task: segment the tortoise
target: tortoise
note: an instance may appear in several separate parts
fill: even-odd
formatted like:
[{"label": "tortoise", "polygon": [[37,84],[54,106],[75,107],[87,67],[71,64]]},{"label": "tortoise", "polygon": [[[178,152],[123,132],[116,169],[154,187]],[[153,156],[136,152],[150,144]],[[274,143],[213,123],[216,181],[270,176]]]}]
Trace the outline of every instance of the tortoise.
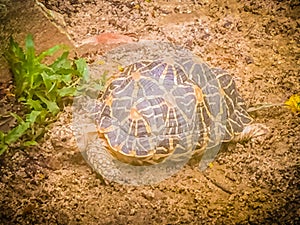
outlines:
[{"label": "tortoise", "polygon": [[[167,43],[153,42],[147,42],[136,46],[131,44],[114,51],[105,61],[116,61],[125,65],[109,78],[100,97],[93,99],[92,104],[88,109],[94,124],[97,135],[92,145],[85,145],[84,156],[96,171],[109,178],[133,184],[141,183],[142,179],[149,183],[158,181],[172,174],[179,169],[194,156],[202,156],[200,166],[202,170],[214,158],[223,144],[236,140],[244,139],[245,134],[253,134],[257,127],[251,124],[253,120],[247,112],[245,103],[237,91],[233,77],[223,70],[209,66],[184,48]],[[131,177],[132,171],[139,175]],[[151,181],[145,177],[152,176]],[[139,53],[134,55],[134,51]]]}]

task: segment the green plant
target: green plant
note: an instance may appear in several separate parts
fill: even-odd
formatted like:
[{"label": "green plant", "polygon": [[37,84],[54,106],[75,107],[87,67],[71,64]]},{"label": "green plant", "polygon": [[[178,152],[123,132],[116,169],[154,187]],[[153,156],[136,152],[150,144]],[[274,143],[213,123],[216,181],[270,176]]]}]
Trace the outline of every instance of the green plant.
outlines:
[{"label": "green plant", "polygon": [[[15,114],[11,114],[18,120],[18,125],[7,133],[0,131],[0,155],[7,149],[9,145],[17,141],[22,135],[27,134],[27,140],[22,143],[26,146],[36,144],[36,139],[43,133],[46,126],[57,114],[63,108],[64,98],[75,95],[77,90],[77,86],[80,81],[88,81],[88,72],[87,65],[84,59],[80,59],[72,61],[68,59],[69,52],[65,46],[57,45],[45,51],[38,55],[35,54],[35,49],[32,35],[28,35],[26,38],[24,51],[11,37],[8,49],[4,55],[9,65],[14,77],[15,87],[15,94],[17,98],[25,107],[27,113],[24,120]],[[43,61],[47,56],[52,56],[60,50],[64,51],[51,65],[46,65]]]}]

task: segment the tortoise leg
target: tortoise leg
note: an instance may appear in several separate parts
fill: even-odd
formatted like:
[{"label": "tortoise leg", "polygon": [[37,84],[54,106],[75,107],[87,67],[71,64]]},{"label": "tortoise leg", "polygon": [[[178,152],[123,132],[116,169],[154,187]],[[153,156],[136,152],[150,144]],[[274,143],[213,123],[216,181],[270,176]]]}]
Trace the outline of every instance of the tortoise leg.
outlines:
[{"label": "tortoise leg", "polygon": [[236,135],[232,141],[233,142],[244,142],[255,139],[260,139],[269,132],[269,131],[268,127],[262,124],[258,123],[254,123],[254,124],[247,125],[240,134]]},{"label": "tortoise leg", "polygon": [[99,138],[96,138],[96,139],[90,142],[87,147],[86,150],[85,154],[83,155],[88,160],[86,160],[95,171],[103,177],[111,181],[115,180],[119,180],[121,176],[119,168],[117,168],[113,158],[107,150],[103,140]]}]

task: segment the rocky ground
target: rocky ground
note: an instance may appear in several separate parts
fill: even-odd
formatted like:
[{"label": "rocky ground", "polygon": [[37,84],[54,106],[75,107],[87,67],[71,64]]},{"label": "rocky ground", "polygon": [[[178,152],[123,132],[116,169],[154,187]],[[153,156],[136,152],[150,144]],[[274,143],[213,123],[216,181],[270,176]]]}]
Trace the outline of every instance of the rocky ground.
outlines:
[{"label": "rocky ground", "polygon": [[[54,144],[50,132],[38,146],[27,149],[12,149],[0,157],[0,224],[299,224],[300,212],[299,208],[300,196],[299,186],[300,118],[285,107],[273,107],[252,112],[255,121],[267,125],[270,131],[262,140],[245,143],[220,154],[211,168],[201,172],[187,165],[179,173],[156,185],[135,187],[105,182],[96,175],[84,160],[78,150],[67,146]],[[283,1],[269,0],[263,1],[241,0],[185,0],[120,1],[114,0],[70,0],[66,1],[38,0],[45,6],[42,13],[37,13],[37,8],[32,1],[1,1],[0,14],[1,51],[3,50],[8,36],[13,35],[22,41],[28,32],[33,32],[38,45],[47,47],[63,42],[74,46],[74,55],[87,57],[90,62],[107,49],[102,46],[103,42],[96,45],[81,45],[94,36],[106,32],[122,34],[135,39],[150,39],[170,41],[186,47],[211,65],[225,69],[236,78],[238,88],[249,108],[265,103],[279,104],[284,102],[293,94],[299,94],[300,86],[299,62],[300,33],[300,4],[298,0]],[[5,108],[15,102],[7,94],[12,85],[7,83],[12,80],[4,61],[1,67],[1,107]],[[53,126],[54,130],[70,121],[69,115],[66,111]]]}]

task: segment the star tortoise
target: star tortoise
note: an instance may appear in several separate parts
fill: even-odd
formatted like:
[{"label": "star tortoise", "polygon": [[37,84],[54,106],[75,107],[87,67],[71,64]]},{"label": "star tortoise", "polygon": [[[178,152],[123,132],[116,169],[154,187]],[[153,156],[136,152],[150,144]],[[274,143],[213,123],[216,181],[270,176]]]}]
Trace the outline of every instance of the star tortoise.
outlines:
[{"label": "star tortoise", "polygon": [[[150,57],[147,52],[143,52],[143,56],[134,57],[123,69],[110,77],[106,83],[103,94],[97,100],[97,104],[93,111],[98,137],[101,141],[98,149],[105,150],[115,160],[135,166],[147,166],[162,163],[167,159],[175,163],[185,161],[194,155],[198,155],[204,152],[215,154],[223,143],[227,143],[240,136],[243,132],[250,133],[254,130],[249,124],[253,121],[246,110],[245,103],[237,91],[233,77],[223,70],[210,67],[198,58],[189,53],[187,54],[177,49],[170,53],[158,56],[161,52],[153,51],[154,56]],[[86,153],[88,160],[96,170],[105,162],[100,159],[101,151],[88,149]]]}]

